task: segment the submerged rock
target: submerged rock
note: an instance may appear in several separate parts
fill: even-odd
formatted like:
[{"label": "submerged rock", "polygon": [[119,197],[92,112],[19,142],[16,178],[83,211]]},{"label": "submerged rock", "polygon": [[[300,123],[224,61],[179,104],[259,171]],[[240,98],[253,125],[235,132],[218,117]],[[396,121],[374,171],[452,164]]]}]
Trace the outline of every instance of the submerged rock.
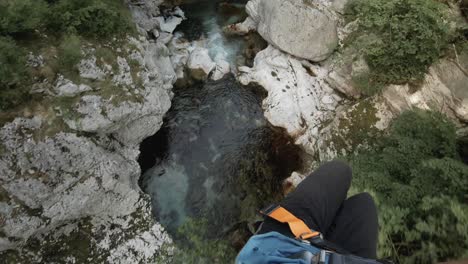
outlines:
[{"label": "submerged rock", "polygon": [[[246,6],[247,11],[251,18],[256,24],[257,32],[268,42],[272,45],[292,55],[309,60],[319,62],[329,57],[338,45],[338,36],[336,24],[329,13],[323,8],[316,7],[314,3],[310,3],[306,1],[284,0],[250,0]],[[250,22],[246,22],[246,24],[242,24],[241,30],[251,30]]]}]

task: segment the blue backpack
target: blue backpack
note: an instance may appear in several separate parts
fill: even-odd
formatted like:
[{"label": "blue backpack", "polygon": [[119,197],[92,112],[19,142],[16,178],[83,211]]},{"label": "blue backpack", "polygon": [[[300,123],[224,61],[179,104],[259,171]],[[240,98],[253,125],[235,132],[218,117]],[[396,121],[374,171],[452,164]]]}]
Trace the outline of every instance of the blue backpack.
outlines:
[{"label": "blue backpack", "polygon": [[291,232],[295,235],[295,238],[291,238],[276,232],[271,232],[251,237],[247,243],[237,256],[235,264],[270,264],[274,263],[301,264],[381,264],[378,260],[367,259],[349,254],[328,242],[324,240],[320,233],[309,228],[304,222],[282,207],[274,205],[260,212],[265,216],[269,217],[279,222],[288,224]]}]

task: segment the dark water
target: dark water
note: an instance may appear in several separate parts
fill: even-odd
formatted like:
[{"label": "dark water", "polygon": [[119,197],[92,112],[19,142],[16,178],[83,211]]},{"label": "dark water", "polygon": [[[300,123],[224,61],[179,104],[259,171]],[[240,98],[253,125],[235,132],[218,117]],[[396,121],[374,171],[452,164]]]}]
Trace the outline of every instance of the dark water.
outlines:
[{"label": "dark water", "polygon": [[[273,127],[265,120],[261,106],[265,91],[258,87],[242,87],[231,74],[220,81],[208,81],[203,83],[187,82],[195,85],[174,88],[175,95],[171,107],[164,120],[164,125],[157,134],[145,140],[141,145],[141,154],[139,160],[143,173],[140,179],[140,187],[151,196],[155,218],[172,234],[180,248],[195,252],[195,260],[184,260],[183,263],[203,263],[194,249],[199,243],[191,237],[201,237],[203,241],[230,241],[230,247],[238,249],[247,236],[246,223],[252,220],[257,210],[281,198],[281,188],[283,179],[302,166],[302,153],[282,129]],[[232,68],[249,60],[244,54],[250,54],[250,59],[264,44],[263,40],[259,42],[253,37],[228,37],[223,34],[222,27],[227,24],[239,22],[246,17],[241,5],[227,5],[219,1],[199,1],[193,4],[182,6],[188,19],[176,30],[190,40],[204,39],[210,55],[214,60],[221,59],[230,62]],[[203,252],[213,247],[204,245]]]},{"label": "dark water", "polygon": [[210,82],[176,90],[173,105],[166,117],[163,128],[154,136],[142,142],[140,162],[144,173],[141,179],[141,186],[152,198],[154,213],[158,221],[173,232],[189,218],[208,218],[212,230],[225,230],[253,213],[256,207],[265,205],[281,193],[281,181],[301,166],[300,151],[286,135],[283,130],[273,127],[265,120],[261,107],[261,96],[258,88],[241,86],[232,75],[216,82]]}]

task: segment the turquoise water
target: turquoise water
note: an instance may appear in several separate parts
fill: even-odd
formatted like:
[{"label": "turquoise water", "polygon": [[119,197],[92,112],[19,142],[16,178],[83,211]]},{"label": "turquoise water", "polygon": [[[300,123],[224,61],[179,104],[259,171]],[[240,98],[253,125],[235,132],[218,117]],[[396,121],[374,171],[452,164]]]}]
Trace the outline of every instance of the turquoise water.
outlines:
[{"label": "turquoise water", "polygon": [[[281,129],[272,127],[265,119],[261,107],[261,97],[258,93],[258,88],[241,86],[232,75],[216,82],[212,81],[176,90],[172,108],[166,116],[163,128],[153,137],[143,142],[142,155],[148,161],[143,168],[148,170],[142,176],[141,186],[152,198],[154,213],[159,222],[174,231],[189,218],[211,217],[214,223],[223,223],[221,229],[229,227],[244,219],[239,218],[242,212],[241,205],[246,198],[258,200],[258,206],[270,201],[259,201],[266,198],[270,195],[256,195],[256,191],[268,194],[280,192],[281,181],[301,165],[298,149]],[[253,196],[248,193],[253,192]]]},{"label": "turquoise water", "polygon": [[[261,104],[266,92],[261,88],[252,86],[245,87],[239,84],[232,74],[219,81],[209,81],[196,83],[188,87],[179,87],[174,89],[175,95],[171,107],[164,120],[164,124],[159,132],[142,143],[140,161],[143,172],[140,182],[142,189],[151,196],[155,219],[166,227],[172,234],[176,234],[179,227],[190,220],[208,220],[209,233],[216,237],[221,237],[225,232],[251,220],[257,209],[268,204],[281,195],[281,181],[302,166],[300,150],[282,129],[271,126],[264,117]],[[203,1],[182,7],[188,18],[177,30],[183,33],[188,40],[203,38],[208,39],[207,46],[213,58],[220,56],[225,58],[234,65],[243,57],[242,52],[246,44],[243,37],[230,38],[223,35],[221,29],[225,25],[243,20],[245,16],[241,6],[227,6],[215,1]]]},{"label": "turquoise water", "polygon": [[225,36],[222,30],[224,26],[242,21],[247,17],[242,4],[226,4],[225,2],[217,0],[207,0],[203,1],[198,1],[195,3],[181,6],[182,10],[186,13],[187,20],[180,25],[176,31],[184,33],[188,40],[192,41],[202,38],[208,42],[206,47],[209,51],[210,57],[214,60],[219,59],[223,59],[227,61],[232,65],[236,64],[237,60],[242,59],[242,52],[246,44],[243,37],[229,36]]}]

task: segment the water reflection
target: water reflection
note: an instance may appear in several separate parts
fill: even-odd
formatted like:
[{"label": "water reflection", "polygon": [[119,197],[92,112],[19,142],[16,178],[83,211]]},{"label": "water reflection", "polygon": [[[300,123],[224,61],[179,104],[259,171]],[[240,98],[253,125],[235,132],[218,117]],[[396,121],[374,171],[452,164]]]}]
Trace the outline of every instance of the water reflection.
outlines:
[{"label": "water reflection", "polygon": [[210,82],[176,90],[172,108],[166,116],[163,128],[153,137],[146,140],[142,145],[141,161],[143,169],[155,165],[146,171],[141,179],[141,187],[151,196],[154,212],[158,221],[174,232],[188,217],[200,217],[209,218],[213,229],[220,230],[227,228],[246,217],[246,210],[251,212],[280,192],[281,180],[301,165],[298,148],[285,135],[282,130],[272,127],[264,118],[261,106],[261,97],[254,88],[241,86],[232,75],[216,82]]}]

